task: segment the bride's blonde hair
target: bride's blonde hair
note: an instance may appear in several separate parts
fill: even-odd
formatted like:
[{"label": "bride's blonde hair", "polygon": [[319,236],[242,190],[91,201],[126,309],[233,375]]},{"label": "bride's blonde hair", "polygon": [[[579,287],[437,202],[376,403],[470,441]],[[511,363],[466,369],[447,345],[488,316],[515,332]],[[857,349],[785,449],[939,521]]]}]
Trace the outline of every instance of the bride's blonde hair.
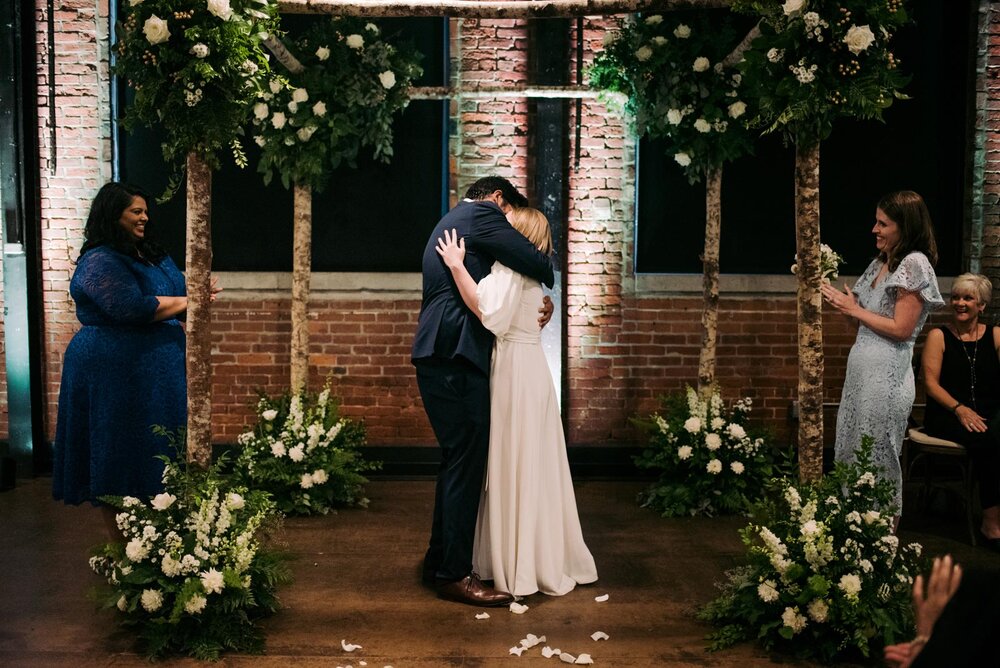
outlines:
[{"label": "bride's blonde hair", "polygon": [[550,254],[553,246],[550,226],[544,214],[538,210],[530,207],[522,207],[513,209],[510,221],[512,226],[524,236],[543,253]]}]

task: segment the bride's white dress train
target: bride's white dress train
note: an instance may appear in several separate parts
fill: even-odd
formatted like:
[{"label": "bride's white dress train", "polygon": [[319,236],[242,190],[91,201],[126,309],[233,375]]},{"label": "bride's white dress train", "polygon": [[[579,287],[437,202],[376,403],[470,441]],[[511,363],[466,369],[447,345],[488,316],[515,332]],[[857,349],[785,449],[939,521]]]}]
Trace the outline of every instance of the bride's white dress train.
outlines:
[{"label": "bride's white dress train", "polygon": [[478,283],[479,304],[485,326],[496,335],[491,372],[491,426],[487,477],[480,505],[474,548],[473,566],[483,579],[492,579],[496,588],[521,597],[540,591],[552,595],[563,595],[579,584],[594,582],[598,578],[595,562],[584,541],[578,516],[561,420],[554,387],[541,344],[537,317],[543,295],[541,284],[495,262],[490,275]]}]

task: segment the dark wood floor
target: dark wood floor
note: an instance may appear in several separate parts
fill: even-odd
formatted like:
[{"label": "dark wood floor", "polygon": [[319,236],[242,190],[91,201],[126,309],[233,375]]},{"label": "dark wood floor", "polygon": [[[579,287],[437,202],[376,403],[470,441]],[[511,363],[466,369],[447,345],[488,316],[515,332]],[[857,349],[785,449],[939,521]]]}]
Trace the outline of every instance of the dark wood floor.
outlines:
[{"label": "dark wood floor", "polygon": [[[487,620],[475,620],[477,609],[439,600],[419,583],[419,562],[426,541],[434,489],[429,481],[376,481],[369,485],[370,507],[324,517],[287,520],[282,537],[297,558],[293,565],[295,581],[283,591],[284,610],[266,622],[267,654],[263,656],[226,656],[218,666],[353,666],[425,668],[447,666],[554,665],[536,649],[516,658],[507,651],[528,633],[547,636],[548,644],[572,653],[590,653],[596,666],[758,666],[795,663],[768,655],[749,645],[714,654],[705,652],[703,639],[708,628],[692,617],[695,609],[713,596],[713,583],[743,552],[736,531],[743,523],[740,518],[664,520],[635,506],[639,483],[578,482],[577,494],[585,535],[598,563],[601,580],[558,599],[539,595],[525,599],[530,608],[523,616],[495,609]],[[87,569],[88,549],[102,537],[100,514],[91,507],[67,507],[50,500],[48,478],[22,481],[15,490],[0,494],[0,665],[22,667],[149,666],[134,650],[131,637],[116,629],[112,613],[96,610],[87,594],[100,580]],[[1000,570],[1000,556],[966,545],[960,517],[941,508],[933,517],[910,516],[903,519],[902,538],[923,542],[929,554],[952,552],[961,562]],[[363,645],[363,649],[348,655],[341,648],[341,640]],[[193,659],[159,663],[164,666],[194,666]],[[589,636],[600,629],[611,639],[595,643]],[[603,604],[593,600],[604,593],[611,597]]]}]

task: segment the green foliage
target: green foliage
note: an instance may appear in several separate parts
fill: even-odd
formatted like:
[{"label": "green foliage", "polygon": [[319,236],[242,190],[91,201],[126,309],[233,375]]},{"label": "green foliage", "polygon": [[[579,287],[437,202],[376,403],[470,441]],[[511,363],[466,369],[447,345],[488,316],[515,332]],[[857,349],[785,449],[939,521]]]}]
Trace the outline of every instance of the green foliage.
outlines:
[{"label": "green foliage", "polygon": [[260,87],[266,81],[267,57],[261,47],[260,36],[273,28],[277,19],[277,4],[261,0],[162,0],[129,0],[123,7],[124,20],[116,25],[117,36],[115,73],[124,78],[135,93],[135,99],[120,122],[129,131],[138,126],[161,126],[168,136],[162,147],[164,158],[177,169],[165,198],[171,196],[179,183],[178,174],[188,153],[195,152],[214,168],[218,167],[217,151],[225,146],[231,148],[238,164],[246,165],[237,137]]},{"label": "green foliage", "polygon": [[667,18],[659,14],[620,21],[618,31],[605,38],[605,50],[597,54],[589,73],[591,86],[627,98],[623,106],[633,120],[633,129],[638,135],[664,139],[669,153],[682,166],[692,182],[714,169],[749,152],[752,146],[744,121],[748,116],[748,100],[739,71],[732,67],[725,67],[722,61],[741,40],[728,21],[712,22],[703,14],[692,16],[681,24],[672,12]]},{"label": "green foliage", "polygon": [[748,551],[745,564],[728,573],[719,597],[700,610],[699,617],[719,627],[709,637],[710,649],[720,649],[745,640],[757,639],[765,648],[786,651],[805,658],[828,662],[855,654],[870,656],[882,645],[901,641],[912,635],[911,584],[920,567],[920,544],[901,545],[892,531],[894,484],[878,478],[878,467],[871,461],[872,439],[865,436],[854,464],[837,463],[834,472],[815,484],[796,487],[790,480],[779,481],[775,495],[758,505],[756,516],[760,523],[751,524],[740,532]]},{"label": "green foliage", "polygon": [[706,400],[689,387],[685,395],[674,395],[663,400],[663,413],[635,422],[651,432],[649,447],[634,460],[639,467],[662,470],[659,480],[640,496],[641,506],[653,508],[666,517],[702,514],[707,515],[745,511],[761,492],[765,480],[772,478],[775,467],[775,456],[762,437],[749,434],[746,429],[746,421],[751,409],[751,400],[746,397],[727,409],[716,388]]},{"label": "green foliage", "polygon": [[255,622],[279,609],[276,588],[290,580],[285,556],[266,547],[265,535],[277,525],[278,517],[268,494],[236,485],[220,473],[221,461],[203,472],[165,458],[164,491],[147,503],[134,497],[104,497],[100,500],[121,510],[116,519],[123,539],[97,547],[89,563],[94,571],[108,579],[109,590],[100,595],[105,607],[119,609],[123,618],[122,624],[138,637],[144,652],[151,658],[183,653],[201,659],[217,659],[222,651],[261,652],[265,638]]},{"label": "green foliage", "polygon": [[253,109],[254,141],[263,148],[258,169],[268,184],[276,170],[285,188],[296,182],[320,190],[326,186],[330,171],[345,163],[353,167],[361,147],[371,147],[375,159],[387,162],[392,156],[392,116],[409,104],[408,87],[423,73],[419,65],[420,54],[408,45],[394,45],[382,37],[380,28],[374,23],[355,18],[336,17],[318,24],[290,44],[290,49],[301,61],[305,71],[272,78]]},{"label": "green foliage", "polygon": [[882,120],[883,110],[891,105],[894,99],[907,97],[900,92],[909,79],[898,70],[899,62],[890,49],[893,35],[908,19],[902,0],[788,0],[782,3],[777,0],[735,0],[733,9],[754,15],[760,19],[761,36],[755,40],[742,65],[746,85],[757,91],[758,116],[752,121],[767,132],[779,131],[802,147],[812,145],[830,136],[836,117]]},{"label": "green foliage", "polygon": [[274,399],[262,396],[257,405],[258,423],[237,439],[242,449],[236,460],[235,471],[247,487],[269,491],[282,513],[303,515],[325,514],[335,505],[367,505],[368,499],[363,496],[363,485],[368,481],[362,473],[380,468],[381,463],[364,461],[357,449],[365,444],[365,429],[363,424],[340,417],[337,403],[330,399],[330,389],[328,385],[320,394],[306,392],[293,396],[287,394]]}]

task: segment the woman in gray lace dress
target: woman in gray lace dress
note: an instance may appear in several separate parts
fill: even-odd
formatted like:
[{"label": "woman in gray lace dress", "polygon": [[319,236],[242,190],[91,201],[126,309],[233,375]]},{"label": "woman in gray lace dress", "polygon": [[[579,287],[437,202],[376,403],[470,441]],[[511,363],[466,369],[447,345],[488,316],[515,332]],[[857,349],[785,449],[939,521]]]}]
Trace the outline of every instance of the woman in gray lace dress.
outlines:
[{"label": "woman in gray lace dress", "polygon": [[828,284],[822,287],[824,300],[853,321],[858,330],[856,341],[850,352],[837,422],[835,456],[838,461],[852,461],[864,435],[874,438],[874,459],[885,479],[894,483],[896,490],[895,502],[897,518],[902,508],[901,486],[902,478],[899,456],[915,392],[912,364],[913,347],[931,309],[944,304],[933,267],[938,257],[929,211],[920,195],[911,191],[899,191],[885,196],[878,204],[873,232],[879,254],[860,277],[852,290],[846,287],[842,293]]}]

